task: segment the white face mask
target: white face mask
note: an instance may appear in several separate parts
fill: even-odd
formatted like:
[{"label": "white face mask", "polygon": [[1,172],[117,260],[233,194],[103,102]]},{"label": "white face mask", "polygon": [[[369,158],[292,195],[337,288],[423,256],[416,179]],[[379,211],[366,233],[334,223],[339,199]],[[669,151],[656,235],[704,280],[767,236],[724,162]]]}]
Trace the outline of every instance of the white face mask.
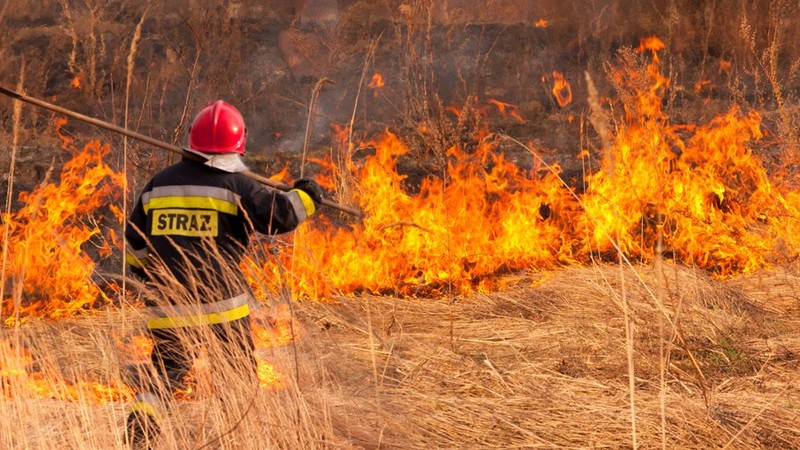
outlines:
[{"label": "white face mask", "polygon": [[204,164],[210,167],[212,167],[226,172],[233,173],[241,172],[249,169],[244,163],[240,155],[236,153],[208,154],[185,148],[183,150],[199,156],[205,160]]}]

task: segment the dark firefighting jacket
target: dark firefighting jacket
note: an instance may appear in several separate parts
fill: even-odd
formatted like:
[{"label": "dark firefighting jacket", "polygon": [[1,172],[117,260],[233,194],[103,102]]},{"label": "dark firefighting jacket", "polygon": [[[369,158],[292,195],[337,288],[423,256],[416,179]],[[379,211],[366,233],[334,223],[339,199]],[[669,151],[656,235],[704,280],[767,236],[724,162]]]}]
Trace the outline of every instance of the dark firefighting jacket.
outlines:
[{"label": "dark firefighting jacket", "polygon": [[[207,286],[216,286],[207,291],[219,294],[213,296],[206,294],[197,301],[185,302],[172,299],[174,312],[165,311],[158,315],[165,318],[180,316],[190,318],[183,321],[165,320],[148,322],[149,328],[165,328],[203,323],[218,323],[247,316],[247,297],[243,292],[230,284],[231,273],[238,273],[238,265],[248,244],[251,233],[276,234],[293,230],[314,211],[313,201],[304,191],[294,190],[284,193],[269,188],[241,174],[225,172],[206,166],[199,162],[184,160],[159,172],[146,184],[131,213],[125,235],[127,246],[126,260],[133,272],[149,281],[159,282],[168,274],[177,285],[193,286],[201,283]],[[201,309],[192,309],[197,303],[201,303]],[[208,315],[205,319],[193,317]]]}]

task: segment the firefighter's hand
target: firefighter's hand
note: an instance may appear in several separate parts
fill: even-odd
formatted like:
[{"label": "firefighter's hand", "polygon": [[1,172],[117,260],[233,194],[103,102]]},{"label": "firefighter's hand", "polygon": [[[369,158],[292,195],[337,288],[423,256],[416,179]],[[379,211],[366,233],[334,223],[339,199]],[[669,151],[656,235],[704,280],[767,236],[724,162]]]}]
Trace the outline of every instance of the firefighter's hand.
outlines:
[{"label": "firefighter's hand", "polygon": [[323,199],[324,191],[318,183],[312,179],[308,178],[301,178],[294,182],[292,189],[296,189],[301,190],[307,194],[311,198],[315,205],[318,210],[322,203]]}]

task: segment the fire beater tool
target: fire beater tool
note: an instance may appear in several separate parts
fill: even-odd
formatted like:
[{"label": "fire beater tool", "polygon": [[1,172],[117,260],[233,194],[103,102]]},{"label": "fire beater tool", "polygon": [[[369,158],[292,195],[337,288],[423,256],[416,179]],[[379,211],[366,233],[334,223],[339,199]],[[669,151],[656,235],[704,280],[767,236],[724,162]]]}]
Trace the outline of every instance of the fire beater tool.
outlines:
[{"label": "fire beater tool", "polygon": [[[213,157],[181,147],[173,145],[110,123],[72,111],[68,109],[17,92],[0,86],[0,94],[61,114],[66,116],[140,141],[180,155],[189,159],[206,163],[212,161]],[[255,173],[242,166],[228,167],[220,164],[211,166],[226,171],[240,173],[260,183],[282,191],[287,191],[291,189],[289,185],[276,181]],[[326,206],[360,218],[363,214],[357,209],[322,198],[322,205]]]}]

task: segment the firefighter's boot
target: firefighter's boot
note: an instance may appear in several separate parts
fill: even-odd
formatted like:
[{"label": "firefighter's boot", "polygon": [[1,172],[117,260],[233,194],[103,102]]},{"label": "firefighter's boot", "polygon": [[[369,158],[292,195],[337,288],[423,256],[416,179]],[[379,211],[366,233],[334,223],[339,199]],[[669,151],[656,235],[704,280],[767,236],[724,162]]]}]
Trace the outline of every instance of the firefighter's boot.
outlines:
[{"label": "firefighter's boot", "polygon": [[154,416],[143,411],[139,410],[130,413],[127,419],[126,425],[127,431],[127,442],[130,448],[134,450],[150,450],[154,448],[156,438],[160,432],[160,428]]}]

